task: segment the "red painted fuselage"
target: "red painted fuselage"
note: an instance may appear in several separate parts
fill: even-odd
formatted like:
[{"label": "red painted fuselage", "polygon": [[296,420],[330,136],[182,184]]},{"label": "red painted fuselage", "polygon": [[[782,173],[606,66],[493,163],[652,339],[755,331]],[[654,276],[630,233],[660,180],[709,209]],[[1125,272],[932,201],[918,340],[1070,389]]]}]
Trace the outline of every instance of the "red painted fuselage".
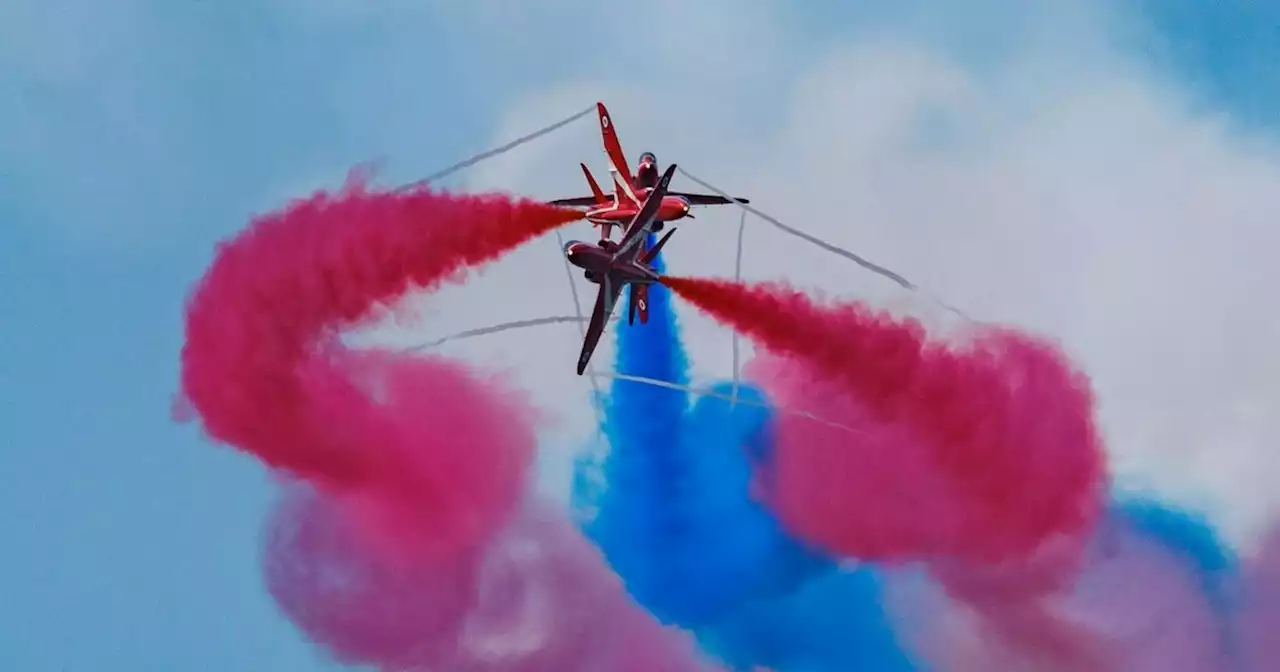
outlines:
[{"label": "red painted fuselage", "polygon": [[613,250],[616,244],[608,243],[605,247],[571,239],[564,247],[565,256],[571,264],[584,270],[585,277],[590,281],[597,284],[601,283],[606,274],[611,275],[611,281],[618,284],[652,284],[657,282],[660,276],[654,269],[634,259],[613,261]]},{"label": "red painted fuselage", "polygon": [[[622,225],[631,220],[638,212],[640,207],[633,203],[621,202],[607,205],[589,210],[585,213],[585,218],[593,224],[599,224]],[[679,196],[668,196],[663,198],[656,217],[657,222],[667,222],[679,220],[689,216],[691,205],[687,200]],[[642,204],[650,189],[644,189],[637,194]],[[654,230],[660,230],[659,226]]]}]

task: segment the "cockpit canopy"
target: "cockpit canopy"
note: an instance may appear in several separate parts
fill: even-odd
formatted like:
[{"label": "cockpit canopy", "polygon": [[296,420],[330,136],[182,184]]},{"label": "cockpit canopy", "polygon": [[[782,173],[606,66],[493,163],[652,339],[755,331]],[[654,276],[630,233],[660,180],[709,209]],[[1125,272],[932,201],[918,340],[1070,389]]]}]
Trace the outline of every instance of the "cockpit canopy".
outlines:
[{"label": "cockpit canopy", "polygon": [[637,187],[644,188],[651,188],[655,187],[659,179],[656,157],[652,152],[644,152],[640,157],[639,165],[635,179]]}]

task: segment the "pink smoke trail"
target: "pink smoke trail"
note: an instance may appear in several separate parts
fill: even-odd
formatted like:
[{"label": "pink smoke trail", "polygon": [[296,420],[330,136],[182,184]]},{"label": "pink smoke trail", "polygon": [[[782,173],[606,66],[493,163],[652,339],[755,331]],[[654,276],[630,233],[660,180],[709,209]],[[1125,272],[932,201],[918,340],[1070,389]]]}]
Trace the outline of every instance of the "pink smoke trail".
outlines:
[{"label": "pink smoke trail", "polygon": [[801,292],[779,285],[747,285],[724,281],[665,277],[664,282],[684,298],[758,342],[786,362],[756,364],[752,377],[763,383],[777,403],[865,429],[856,435],[796,416],[780,417],[776,447],[764,481],[770,503],[791,531],[837,554],[871,560],[945,558],[994,564],[1028,555],[1052,537],[1082,538],[1097,517],[1104,466],[1088,383],[1053,346],[1009,330],[988,328],[963,345],[930,340],[920,324],[875,313],[859,303],[819,306]]},{"label": "pink smoke trail", "polygon": [[317,639],[327,643],[340,662],[376,664],[384,669],[427,669],[460,672],[588,672],[605,669],[614,672],[712,672],[712,666],[698,662],[693,644],[685,634],[659,625],[630,601],[617,577],[608,570],[599,555],[561,515],[535,503],[527,504],[488,545],[448,559],[413,565],[390,563],[369,548],[327,501],[303,489],[295,489],[277,511],[269,528],[265,565],[268,588],[285,611]]},{"label": "pink smoke trail", "polygon": [[1247,662],[1246,671],[1251,672],[1263,672],[1274,668],[1280,660],[1280,527],[1274,527],[1265,537],[1262,546],[1247,565],[1244,577],[1244,599],[1239,620],[1242,655]]},{"label": "pink smoke trail", "polygon": [[[1203,589],[1201,578],[1185,558],[1121,520],[1107,518],[1098,527],[1073,581],[1050,593],[1031,594],[1016,588],[1022,580],[1017,567],[950,567],[944,580],[947,585],[899,576],[890,581],[889,602],[916,649],[940,672],[975,672],[983,670],[1070,672],[1225,672],[1238,669],[1232,666],[1230,632]],[[1015,585],[1013,589],[1001,589],[1005,582]]]},{"label": "pink smoke trail", "polygon": [[254,454],[266,464],[304,478],[349,502],[351,511],[392,550],[449,550],[477,543],[493,531],[518,500],[535,445],[528,407],[494,382],[475,381],[457,365],[435,359],[410,361],[387,354],[353,354],[342,347],[337,334],[412,287],[433,287],[471,265],[489,261],[517,245],[580,216],[575,212],[502,196],[454,196],[419,190],[406,193],[376,193],[354,179],[336,194],[320,192],[281,211],[256,218],[247,230],[218,248],[216,257],[188,303],[181,386],[211,437]]}]

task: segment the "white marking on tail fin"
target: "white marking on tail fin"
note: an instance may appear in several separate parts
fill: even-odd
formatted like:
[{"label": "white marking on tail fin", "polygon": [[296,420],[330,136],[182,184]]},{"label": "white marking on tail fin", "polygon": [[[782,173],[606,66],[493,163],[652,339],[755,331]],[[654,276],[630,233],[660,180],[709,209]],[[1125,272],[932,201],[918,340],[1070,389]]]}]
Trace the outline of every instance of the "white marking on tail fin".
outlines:
[{"label": "white marking on tail fin", "polygon": [[625,200],[639,207],[641,204],[633,191],[626,184],[624,180],[620,180],[618,172],[614,170],[611,171],[613,179],[615,191],[615,198],[619,203]]}]

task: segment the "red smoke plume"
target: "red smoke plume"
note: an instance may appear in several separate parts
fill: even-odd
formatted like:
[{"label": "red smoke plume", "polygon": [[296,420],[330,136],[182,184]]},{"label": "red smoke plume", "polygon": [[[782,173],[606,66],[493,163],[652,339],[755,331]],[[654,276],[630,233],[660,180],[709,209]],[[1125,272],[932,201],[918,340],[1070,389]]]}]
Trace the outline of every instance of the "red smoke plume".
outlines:
[{"label": "red smoke plume", "polygon": [[[987,563],[1017,561],[1057,534],[1083,539],[1099,511],[1103,465],[1101,441],[1093,423],[1094,402],[1087,379],[1072,369],[1057,348],[1008,329],[985,328],[964,346],[930,340],[921,324],[874,312],[859,302],[820,307],[802,293],[781,285],[746,285],[724,281],[667,277],[664,283],[701,309],[763,345],[787,365],[763,367],[765,382],[778,405],[823,413],[824,418],[854,426],[854,434],[802,419],[781,418],[777,445],[770,469],[771,503],[791,530],[842,555],[868,559],[951,559]],[[787,384],[769,386],[769,377]]]},{"label": "red smoke plume", "polygon": [[[181,386],[211,437],[250,452],[271,467],[286,470],[350,501],[355,512],[390,540],[430,534],[445,545],[471,543],[491,531],[519,497],[535,445],[527,406],[489,383],[475,380],[458,365],[425,357],[413,361],[386,353],[353,353],[340,346],[339,331],[369,316],[373,307],[395,300],[409,288],[431,288],[472,265],[490,261],[519,244],[581,216],[576,212],[497,195],[455,196],[420,190],[404,193],[378,193],[353,180],[335,195],[323,192],[255,220],[245,232],[219,246],[215,260],[188,302]],[[423,516],[434,516],[433,525],[423,526]],[[405,509],[416,513],[401,521]]]}]

